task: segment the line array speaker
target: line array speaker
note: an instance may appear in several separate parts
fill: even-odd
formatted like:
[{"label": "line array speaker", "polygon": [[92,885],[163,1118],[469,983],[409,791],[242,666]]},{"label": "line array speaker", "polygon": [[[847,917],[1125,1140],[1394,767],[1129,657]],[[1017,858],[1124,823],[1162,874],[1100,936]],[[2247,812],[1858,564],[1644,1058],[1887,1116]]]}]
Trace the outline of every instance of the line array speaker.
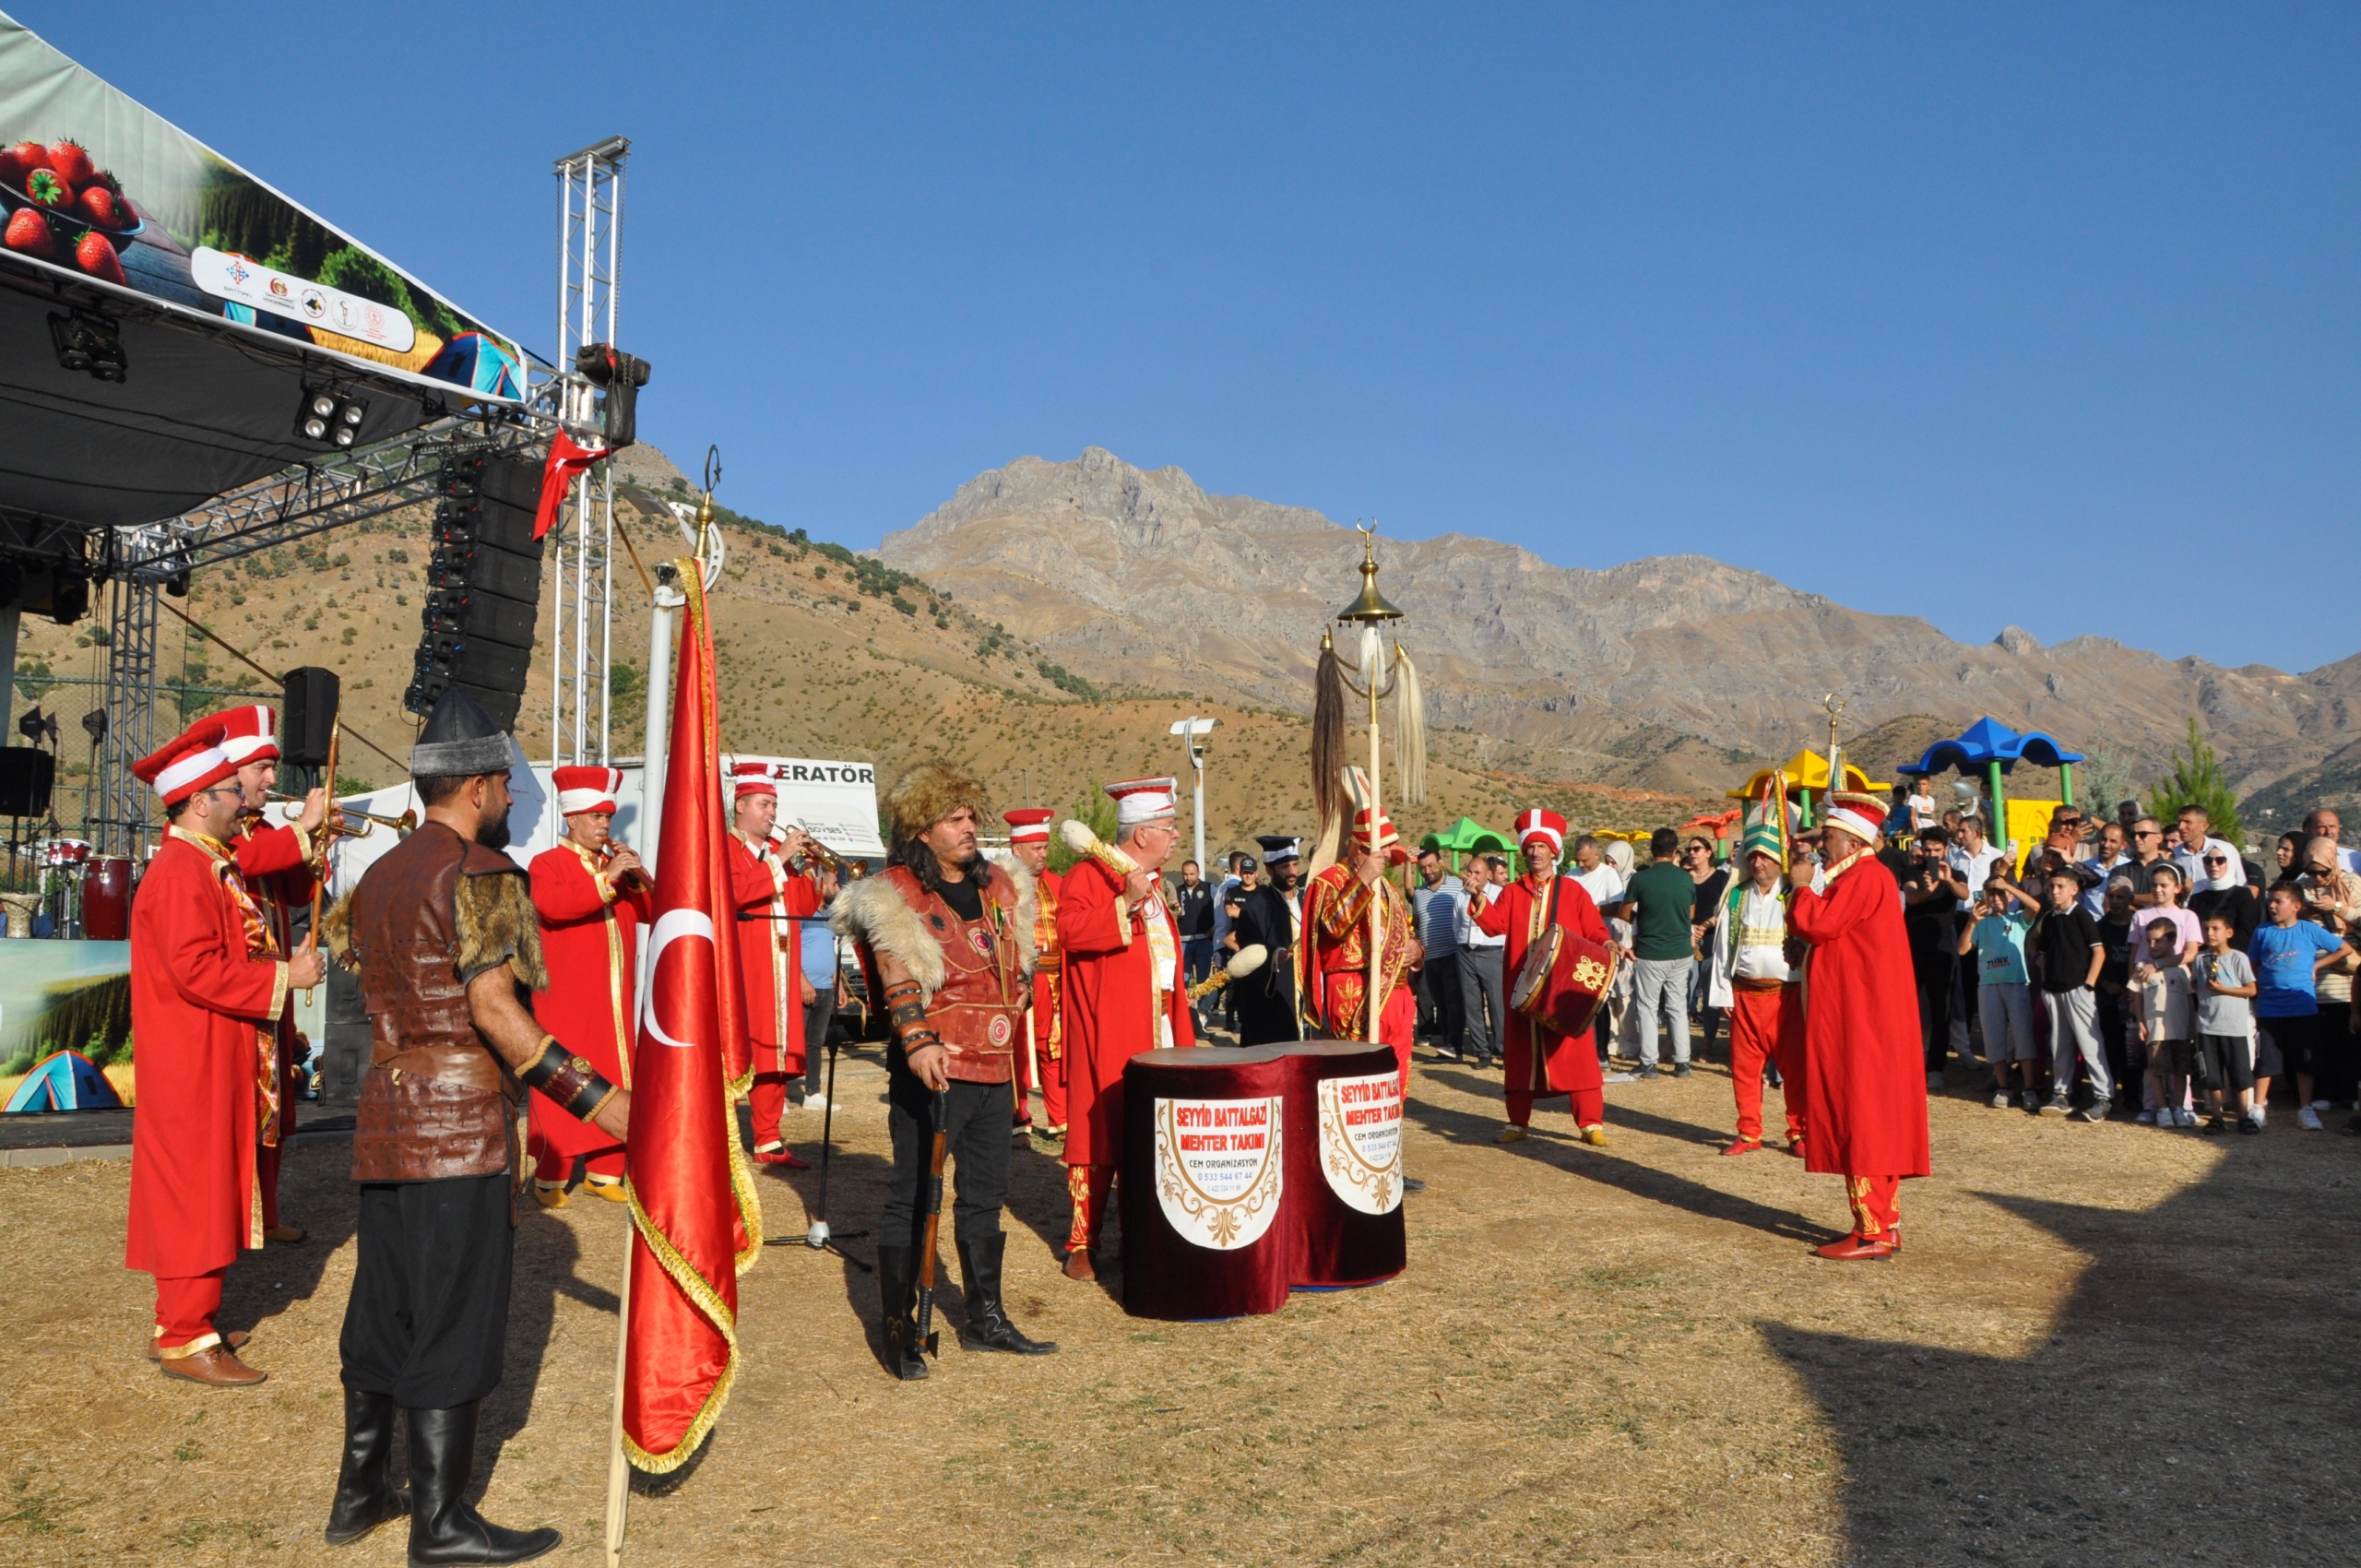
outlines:
[{"label": "line array speaker", "polygon": [[542,542],[532,536],[541,479],[540,465],[530,460],[463,448],[445,458],[428,571],[421,636],[404,705],[409,712],[425,716],[446,689],[456,686],[476,698],[504,729],[514,729],[528,671],[538,614]]}]

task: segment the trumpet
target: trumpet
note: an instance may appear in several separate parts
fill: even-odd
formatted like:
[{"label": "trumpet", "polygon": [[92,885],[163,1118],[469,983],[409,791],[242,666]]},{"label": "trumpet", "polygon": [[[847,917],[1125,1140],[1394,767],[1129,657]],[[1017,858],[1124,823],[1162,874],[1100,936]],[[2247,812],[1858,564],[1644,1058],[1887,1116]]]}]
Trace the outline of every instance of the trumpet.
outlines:
[{"label": "trumpet", "polygon": [[781,826],[801,833],[810,846],[827,868],[835,872],[841,880],[851,880],[852,869],[844,859],[827,847],[811,828],[798,822],[788,822]]},{"label": "trumpet", "polygon": [[[339,824],[333,831],[350,837],[364,837],[378,825],[394,829],[398,837],[406,837],[418,825],[418,815],[414,810],[407,810],[396,818],[341,806],[331,801],[331,804],[341,817],[358,819],[364,825],[357,829]],[[267,791],[267,799],[273,802],[301,804],[305,798],[274,791]]]},{"label": "trumpet", "polygon": [[[618,849],[629,848],[611,838],[600,848],[599,858],[602,868],[611,862]],[[635,870],[625,874],[619,885],[639,885],[653,890],[652,881],[647,877],[644,870]]]}]

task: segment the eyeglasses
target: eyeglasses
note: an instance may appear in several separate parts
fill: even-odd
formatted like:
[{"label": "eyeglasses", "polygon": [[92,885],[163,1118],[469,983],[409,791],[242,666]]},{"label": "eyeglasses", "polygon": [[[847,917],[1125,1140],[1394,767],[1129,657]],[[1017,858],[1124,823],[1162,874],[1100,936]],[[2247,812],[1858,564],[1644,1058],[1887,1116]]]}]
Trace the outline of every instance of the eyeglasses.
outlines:
[{"label": "eyeglasses", "polygon": [[2219,855],[2210,855],[2203,858],[2203,863],[2212,866],[2227,865],[2226,858]]},{"label": "eyeglasses", "polygon": [[2160,830],[2136,830],[2132,836],[2136,838],[2156,838],[2162,836]]}]

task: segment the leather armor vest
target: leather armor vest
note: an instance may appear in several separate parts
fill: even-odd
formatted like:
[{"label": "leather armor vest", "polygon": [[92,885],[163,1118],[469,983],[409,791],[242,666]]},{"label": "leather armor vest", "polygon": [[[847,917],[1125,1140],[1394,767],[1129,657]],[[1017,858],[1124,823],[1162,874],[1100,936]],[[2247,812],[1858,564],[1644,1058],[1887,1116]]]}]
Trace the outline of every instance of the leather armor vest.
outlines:
[{"label": "leather armor vest", "polygon": [[525,873],[507,856],[469,841],[441,824],[429,822],[372,865],[351,897],[350,943],[372,1028],[372,1062],[362,1082],[353,1148],[353,1181],[364,1182],[409,1182],[493,1174],[511,1168],[515,1106],[522,1092],[474,1025],[459,965],[457,893],[461,877]]},{"label": "leather armor vest", "polygon": [[945,1072],[951,1078],[978,1083],[1009,1083],[1014,1078],[1014,1051],[1029,995],[1020,967],[1020,951],[1009,929],[1015,919],[1014,885],[1005,873],[996,873],[983,894],[983,919],[966,921],[940,897],[927,893],[908,868],[894,866],[884,874],[943,949],[945,980],[927,1005],[927,1022],[946,1043],[959,1046],[959,1052],[947,1058]]}]

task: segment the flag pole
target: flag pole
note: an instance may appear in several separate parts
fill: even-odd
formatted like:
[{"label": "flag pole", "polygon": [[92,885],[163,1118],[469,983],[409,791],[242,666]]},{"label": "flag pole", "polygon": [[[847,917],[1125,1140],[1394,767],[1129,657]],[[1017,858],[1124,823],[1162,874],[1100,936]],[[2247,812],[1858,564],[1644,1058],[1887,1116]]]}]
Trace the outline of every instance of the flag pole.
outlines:
[{"label": "flag pole", "polygon": [[637,1234],[636,1218],[627,1215],[623,1268],[619,1292],[618,1330],[609,1454],[610,1465],[605,1515],[607,1568],[618,1568],[628,1518],[630,1468],[624,1446],[623,1403],[629,1325],[631,1280]]}]

